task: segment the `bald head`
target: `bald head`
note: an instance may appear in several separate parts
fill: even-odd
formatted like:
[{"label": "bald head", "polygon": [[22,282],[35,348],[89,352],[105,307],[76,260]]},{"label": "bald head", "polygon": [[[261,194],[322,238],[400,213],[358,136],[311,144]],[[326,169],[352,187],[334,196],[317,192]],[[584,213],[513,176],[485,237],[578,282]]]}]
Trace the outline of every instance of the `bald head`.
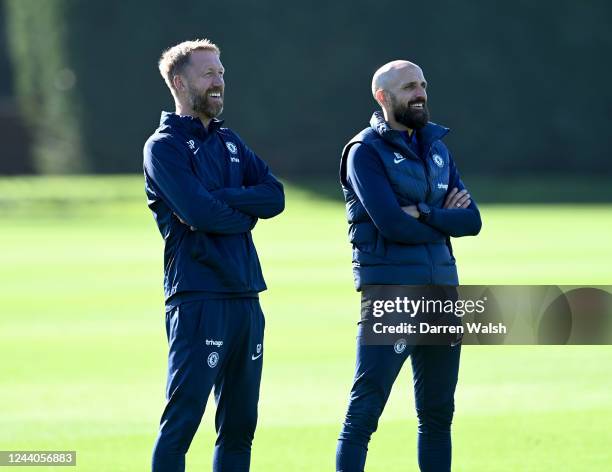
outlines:
[{"label": "bald head", "polygon": [[372,92],[375,99],[382,109],[386,120],[393,129],[418,129],[422,127],[428,122],[429,116],[427,105],[427,94],[426,89],[427,85],[421,68],[414,63],[404,60],[395,60],[384,65],[375,72],[372,81]]},{"label": "bald head", "polygon": [[372,94],[376,100],[376,92],[379,90],[388,91],[393,89],[402,79],[406,72],[419,72],[422,76],[422,71],[419,66],[409,61],[403,60],[394,60],[380,67],[375,73],[372,80]]}]

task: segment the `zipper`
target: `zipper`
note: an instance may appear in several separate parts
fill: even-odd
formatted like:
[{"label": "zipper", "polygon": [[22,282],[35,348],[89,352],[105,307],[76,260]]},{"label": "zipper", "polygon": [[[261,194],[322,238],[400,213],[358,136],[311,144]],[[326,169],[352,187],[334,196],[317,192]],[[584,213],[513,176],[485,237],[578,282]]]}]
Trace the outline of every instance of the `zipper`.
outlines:
[{"label": "zipper", "polygon": [[414,160],[418,161],[423,167],[425,173],[426,179],[427,188],[426,193],[426,201],[431,194],[430,172],[426,162],[432,147],[433,147],[433,143],[430,143],[427,150],[425,154],[425,160],[420,157],[413,152],[408,146],[403,146],[399,149],[404,152],[408,152]]},{"label": "zipper", "polygon": [[[431,194],[431,189],[430,174],[428,164],[428,160],[431,149],[434,143],[430,143],[428,147],[427,151],[424,155],[424,159],[419,159],[424,167],[426,178],[427,188],[426,201]],[[430,283],[433,284],[434,282],[434,274],[433,259],[429,245],[429,243],[425,243],[426,250],[427,250],[430,263]]]},{"label": "zipper", "polygon": [[426,200],[431,194],[431,189],[430,174],[428,164],[428,159],[431,152],[432,146],[433,148],[433,143],[430,143],[429,145],[424,159],[419,159],[422,163],[423,164],[426,176],[427,186],[427,196]]},{"label": "zipper", "polygon": [[[426,153],[424,154],[425,158],[424,160],[419,156],[414,153],[408,146],[401,146],[406,148],[406,151],[423,165],[425,173],[427,187],[426,196],[427,201],[432,192],[430,178],[430,174],[428,164],[427,162],[432,148],[435,140],[429,143]],[[433,284],[434,282],[434,271],[433,260],[430,248],[428,243],[424,243],[425,247],[428,254],[430,273],[430,283]]]},{"label": "zipper", "polygon": [[[429,167],[428,166],[427,161],[433,145],[433,143],[430,143],[425,154],[424,153],[425,159],[423,159],[415,154],[410,148],[406,148],[422,165],[425,173],[427,188],[426,195],[426,202],[431,194],[431,187]],[[430,273],[430,283],[433,284],[434,282],[434,273],[433,260],[430,248],[428,243],[424,243],[426,250],[428,254]]]},{"label": "zipper", "polygon": [[[414,153],[411,148],[407,146],[399,146],[401,150],[405,152],[407,151],[411,157],[415,160],[419,161],[423,167],[425,174],[427,187],[425,200],[427,200],[431,194],[430,172],[427,163],[428,158],[434,143],[432,141],[429,145],[425,154],[425,159],[423,159],[419,156]],[[424,243],[428,256],[429,261],[430,277],[430,283],[433,284],[434,274],[433,260],[430,248],[428,243]]]}]

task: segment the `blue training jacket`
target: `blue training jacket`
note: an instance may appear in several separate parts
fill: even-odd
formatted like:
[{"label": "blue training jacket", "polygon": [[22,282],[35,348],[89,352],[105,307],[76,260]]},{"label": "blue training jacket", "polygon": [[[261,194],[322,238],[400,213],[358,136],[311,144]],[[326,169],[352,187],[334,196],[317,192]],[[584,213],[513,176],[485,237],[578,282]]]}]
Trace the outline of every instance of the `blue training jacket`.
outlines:
[{"label": "blue training jacket", "polygon": [[164,286],[167,307],[188,299],[254,296],[266,288],[251,232],[259,218],[271,218],[284,210],[284,193],[282,184],[271,174],[267,165],[230,129],[221,127],[222,121],[213,119],[207,129],[198,118],[162,112],[160,125],[144,145],[144,163],[145,189],[149,206],[165,241],[164,260]]},{"label": "blue training jacket", "polygon": [[[442,209],[448,192],[454,187],[465,189],[449,151],[441,140],[450,130],[431,122],[416,133],[420,152],[416,153],[406,140],[406,133],[391,129],[380,112],[375,112],[371,118],[370,125],[350,140],[343,150],[340,169],[340,178],[346,203],[350,241],[353,247],[353,271],[357,290],[366,285],[458,285],[458,276],[450,238],[478,234],[481,227],[481,219],[474,198],[467,209]],[[403,212],[400,207],[425,202],[431,209],[431,214],[426,224]]]}]

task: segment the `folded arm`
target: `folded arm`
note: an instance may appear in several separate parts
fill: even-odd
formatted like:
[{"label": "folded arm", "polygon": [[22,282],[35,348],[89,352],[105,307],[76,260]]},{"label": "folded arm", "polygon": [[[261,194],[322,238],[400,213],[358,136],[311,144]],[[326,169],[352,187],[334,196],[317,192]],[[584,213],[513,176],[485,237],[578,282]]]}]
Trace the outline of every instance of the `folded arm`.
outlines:
[{"label": "folded arm", "polygon": [[227,234],[234,234],[248,232],[253,228],[257,219],[233,208],[211,195],[205,188],[193,172],[189,163],[189,157],[184,150],[169,141],[163,140],[149,143],[144,150],[144,172],[152,187],[163,199],[178,218],[193,229],[210,233]]},{"label": "folded arm", "polygon": [[231,207],[244,213],[255,217],[264,219],[276,216],[284,210],[285,200],[283,186],[270,171],[267,165],[252,151],[247,146],[242,145],[242,156],[245,167],[244,185],[240,187],[219,189],[212,192],[213,196],[221,200]]},{"label": "folded arm", "polygon": [[420,222],[403,211],[399,204],[384,170],[383,166],[378,157],[366,144],[355,144],[351,148],[347,157],[347,181],[353,189],[376,227],[386,239],[405,244],[417,244],[437,242],[445,238],[445,235],[436,229]]},{"label": "folded arm", "polygon": [[427,224],[449,236],[454,237],[458,237],[474,235],[478,234],[482,225],[480,214],[476,204],[467,191],[460,177],[452,158],[450,160],[450,171],[449,186],[446,201],[444,208],[431,208],[431,214],[427,220]]}]

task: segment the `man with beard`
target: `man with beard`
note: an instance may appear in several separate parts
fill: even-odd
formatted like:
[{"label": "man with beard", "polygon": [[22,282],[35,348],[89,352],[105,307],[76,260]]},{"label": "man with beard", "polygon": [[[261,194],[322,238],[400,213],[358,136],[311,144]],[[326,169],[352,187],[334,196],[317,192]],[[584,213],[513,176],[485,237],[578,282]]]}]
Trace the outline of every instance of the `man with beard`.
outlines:
[{"label": "man with beard", "polygon": [[284,209],[284,188],[270,172],[267,165],[216,117],[222,112],[224,95],[224,71],[218,47],[206,39],[181,43],[164,52],[159,62],[159,69],[174,98],[176,113],[162,112],[160,125],[144,146],[145,188],[149,205],[165,242],[164,262],[165,320],[169,348],[166,403],[153,453],[152,470],[156,472],[184,471],[186,453],[201,420],[210,392],[214,385],[217,408],[215,422],[217,434],[212,471],[249,471],[250,454],[256,423],[263,354],[264,317],[259,304],[258,293],[266,289],[251,232],[258,219],[276,216]]},{"label": "man with beard", "polygon": [[[407,61],[393,61],[376,70],[372,83],[372,93],[383,111],[374,113],[368,127],[352,138],[343,150],[340,177],[346,202],[350,240],[353,246],[353,266],[356,288],[364,294],[371,288],[382,285],[452,287],[458,286],[457,272],[449,238],[477,234],[481,227],[480,215],[475,203],[461,181],[452,157],[441,140],[449,130],[429,121],[425,78],[419,66]],[[401,338],[393,345],[377,345],[363,341],[370,321],[362,318],[358,328],[357,363],[348,409],[339,439],[336,457],[336,471],[341,472],[360,472],[364,470],[369,439],[376,428],[394,382],[406,358],[410,355],[413,369],[415,400],[418,419],[418,461],[421,472],[450,471],[451,459],[450,427],[454,409],[454,393],[458,376],[460,345],[408,345]]]}]

